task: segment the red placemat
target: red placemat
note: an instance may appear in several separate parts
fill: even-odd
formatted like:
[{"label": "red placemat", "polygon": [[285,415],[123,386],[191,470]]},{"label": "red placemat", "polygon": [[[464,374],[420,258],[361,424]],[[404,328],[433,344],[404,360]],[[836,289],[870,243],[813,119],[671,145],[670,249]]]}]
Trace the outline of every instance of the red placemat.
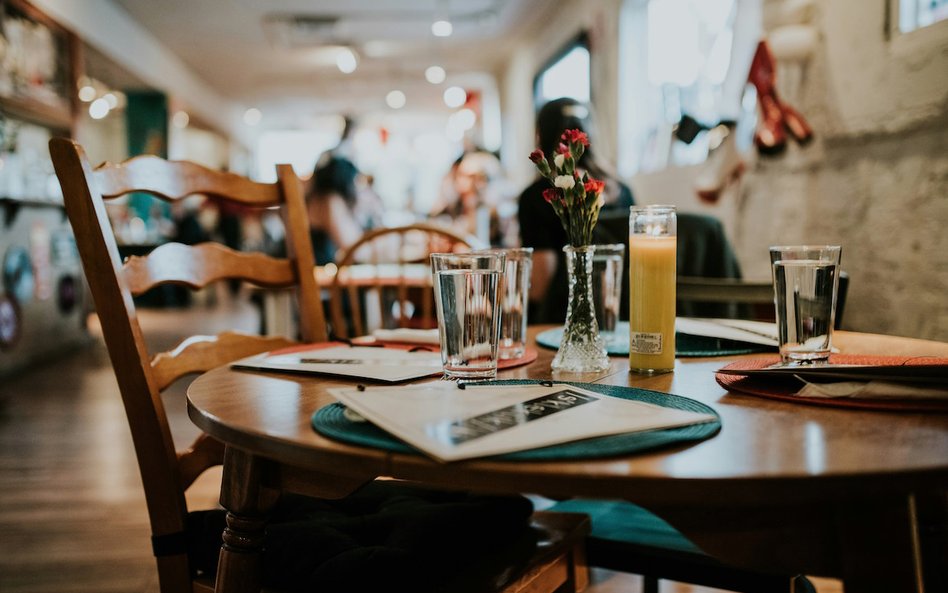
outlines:
[{"label": "red placemat", "polygon": [[[354,344],[356,346],[380,347],[404,350],[425,350],[435,352],[439,352],[441,348],[437,345],[410,343],[384,342],[377,341],[368,343]],[[523,356],[515,359],[498,359],[498,369],[501,370],[521,366],[531,363],[537,359],[538,351],[534,348],[527,347]],[[272,351],[270,355],[287,354],[304,351],[321,349],[331,347],[348,345],[343,342],[326,342],[320,343],[302,344]]]},{"label": "red placemat", "polygon": [[[892,411],[928,411],[948,413],[948,400],[832,398],[815,398],[794,395],[802,386],[802,382],[795,378],[755,377],[716,373],[715,378],[720,385],[732,392],[797,403],[834,407]],[[882,365],[917,365],[948,364],[948,359],[928,357],[902,357],[844,354],[835,354],[830,357],[830,363],[843,364]],[[730,370],[750,370],[761,369],[779,362],[779,355],[769,355],[739,360],[723,368]]]}]

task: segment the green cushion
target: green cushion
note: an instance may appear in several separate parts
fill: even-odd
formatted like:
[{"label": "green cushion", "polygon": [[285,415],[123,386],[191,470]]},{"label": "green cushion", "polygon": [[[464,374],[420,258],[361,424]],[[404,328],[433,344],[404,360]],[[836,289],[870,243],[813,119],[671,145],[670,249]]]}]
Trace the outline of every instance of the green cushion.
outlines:
[{"label": "green cushion", "polygon": [[548,510],[558,512],[584,513],[590,516],[592,527],[591,537],[600,539],[661,548],[686,552],[703,554],[702,550],[664,520],[644,508],[628,502],[620,501],[581,499],[572,499],[559,502]]}]

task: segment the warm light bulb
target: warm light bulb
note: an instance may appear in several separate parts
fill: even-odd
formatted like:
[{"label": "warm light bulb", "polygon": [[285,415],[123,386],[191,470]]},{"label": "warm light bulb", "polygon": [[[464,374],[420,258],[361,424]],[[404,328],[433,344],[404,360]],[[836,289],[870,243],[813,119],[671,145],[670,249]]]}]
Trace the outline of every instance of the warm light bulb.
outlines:
[{"label": "warm light bulb", "polygon": [[446,78],[446,74],[445,69],[437,65],[428,67],[425,72],[425,77],[428,82],[432,84],[439,84],[443,82]]},{"label": "warm light bulb", "polygon": [[259,109],[255,108],[248,108],[244,114],[243,119],[246,124],[250,126],[254,126],[258,124],[262,119],[262,113]]},{"label": "warm light bulb", "polygon": [[337,66],[340,71],[346,74],[350,74],[356,70],[358,63],[356,55],[350,48],[343,48],[337,53],[336,61]]},{"label": "warm light bulb", "polygon": [[81,101],[85,102],[89,102],[93,101],[96,97],[97,93],[95,88],[91,85],[87,85],[80,88],[78,92],[78,96]]},{"label": "warm light bulb", "polygon": [[432,23],[431,30],[434,35],[438,37],[447,37],[451,35],[453,31],[453,26],[449,21],[445,20],[439,20]]},{"label": "warm light bulb", "polygon": [[172,118],[172,122],[173,126],[177,128],[182,129],[187,127],[190,119],[188,114],[184,111],[177,111]]},{"label": "warm light bulb", "polygon": [[89,116],[97,120],[106,117],[110,110],[109,102],[103,98],[99,98],[91,103],[89,109]]},{"label": "warm light bulb", "polygon": [[406,96],[402,91],[398,90],[391,90],[386,96],[386,102],[389,107],[393,109],[399,109],[405,106],[406,102]]},{"label": "warm light bulb", "polygon": [[443,94],[444,103],[450,108],[456,108],[461,106],[467,101],[467,94],[461,87],[453,86],[446,89]]}]

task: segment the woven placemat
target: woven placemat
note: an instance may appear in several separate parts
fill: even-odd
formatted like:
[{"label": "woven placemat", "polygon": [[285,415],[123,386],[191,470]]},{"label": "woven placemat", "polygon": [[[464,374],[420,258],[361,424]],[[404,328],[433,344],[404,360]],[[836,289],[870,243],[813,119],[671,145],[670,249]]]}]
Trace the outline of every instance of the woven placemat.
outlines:
[{"label": "woven placemat", "polygon": [[[804,386],[801,381],[790,376],[783,378],[735,375],[716,373],[715,377],[718,383],[731,392],[802,404],[843,408],[908,412],[933,412],[948,413],[948,400],[912,399],[832,398],[816,398],[795,395]],[[832,354],[829,362],[837,364],[873,365],[948,364],[948,360],[931,357],[905,357],[850,354]],[[739,360],[722,368],[733,370],[751,370],[762,369],[780,361],[779,355],[771,355]]]},{"label": "woven placemat", "polygon": [[[575,382],[561,382],[605,395],[654,404],[669,408],[713,415],[716,421],[688,426],[599,437],[495,456],[494,459],[517,461],[561,460],[599,458],[626,455],[666,446],[696,442],[709,438],[721,429],[721,418],[710,406],[686,397],[643,389]],[[342,404],[334,403],[320,409],[312,417],[312,426],[318,433],[329,438],[350,444],[365,446],[400,453],[422,454],[412,447],[369,422],[353,422],[344,415],[345,408]],[[519,385],[540,383],[533,380],[502,380],[486,383],[493,385]]]},{"label": "woven placemat", "polygon": [[[776,351],[775,347],[765,346],[730,340],[680,333],[676,332],[676,357],[694,357],[731,356]],[[629,327],[628,322],[619,322],[613,335],[606,342],[606,348],[609,355],[629,355]],[[558,327],[539,333],[536,338],[537,343],[541,346],[553,349],[558,349],[564,328]]]}]

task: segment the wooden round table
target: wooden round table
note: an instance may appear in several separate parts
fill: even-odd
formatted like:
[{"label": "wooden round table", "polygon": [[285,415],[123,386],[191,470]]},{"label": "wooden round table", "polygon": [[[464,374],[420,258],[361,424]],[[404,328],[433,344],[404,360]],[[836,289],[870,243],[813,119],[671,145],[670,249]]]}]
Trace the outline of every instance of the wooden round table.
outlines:
[{"label": "wooden round table", "polygon": [[[320,436],[309,425],[313,412],[334,401],[325,390],[352,382],[326,378],[246,372],[220,368],[200,376],[188,389],[189,415],[196,425],[227,445],[221,501],[230,514],[225,547],[235,551],[253,550],[265,524],[263,520],[277,493],[284,490],[329,497],[343,496],[376,476],[390,476],[444,487],[503,492],[532,492],[558,497],[583,496],[629,500],[657,512],[706,551],[724,562],[764,570],[844,578],[847,593],[866,591],[913,591],[923,577],[926,583],[943,582],[943,532],[927,537],[927,525],[945,525],[944,493],[948,486],[948,414],[876,411],[807,405],[729,393],[714,380],[714,372],[736,357],[677,359],[674,373],[649,377],[630,375],[625,357],[613,357],[611,369],[594,375],[551,374],[552,350],[540,348],[540,357],[529,365],[500,372],[499,378],[558,379],[640,387],[690,397],[712,406],[722,417],[722,431],[698,444],[621,457],[551,462],[520,462],[479,460],[442,464],[425,457],[347,445]],[[843,353],[948,356],[947,343],[837,331],[833,342]],[[242,555],[223,553],[221,568],[244,559]],[[544,328],[531,328],[531,339]]]}]

